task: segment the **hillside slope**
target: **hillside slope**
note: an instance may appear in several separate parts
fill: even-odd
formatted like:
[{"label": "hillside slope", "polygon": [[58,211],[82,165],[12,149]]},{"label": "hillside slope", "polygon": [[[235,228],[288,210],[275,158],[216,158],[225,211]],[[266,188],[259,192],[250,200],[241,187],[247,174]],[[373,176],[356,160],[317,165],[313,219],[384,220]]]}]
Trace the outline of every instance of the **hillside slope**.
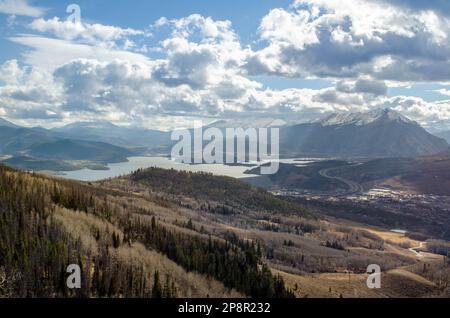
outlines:
[{"label": "hillside slope", "polygon": [[[0,295],[10,297],[224,297],[286,297],[310,295],[320,296],[328,281],[319,279],[313,290],[308,282],[299,278],[328,273],[345,276],[347,270],[363,277],[368,264],[378,263],[385,271],[413,265],[423,266],[414,254],[400,244],[418,244],[408,238],[402,238],[395,242],[388,242],[378,233],[365,228],[315,217],[299,205],[278,199],[269,194],[233,179],[153,169],[139,171],[132,175],[95,183],[81,183],[19,172],[0,166]],[[64,286],[67,264],[78,264],[82,267],[83,289],[71,291]],[[422,296],[445,293],[441,287],[434,287],[416,294]],[[409,290],[422,290],[423,283],[413,278],[408,285]],[[436,258],[434,273],[445,269],[441,258]],[[345,284],[333,283],[334,288],[343,292],[346,288]],[[362,279],[354,286],[363,290],[365,285]],[[293,285],[285,273],[292,275],[298,283]],[[339,293],[335,292],[323,297],[337,297]],[[390,295],[398,298],[405,291]],[[370,297],[375,295],[368,292],[360,296]],[[205,187],[211,188],[208,194],[202,192]],[[235,187],[236,191],[222,190]],[[289,280],[286,284],[281,275]]]},{"label": "hillside slope", "polygon": [[[164,209],[161,205],[150,201],[143,207],[130,205],[129,200],[120,198],[117,193],[75,182],[65,181],[18,172],[0,165],[0,275],[2,279],[0,286],[0,295],[10,297],[64,297],[71,296],[94,297],[220,297],[246,295],[261,297],[287,297],[291,295],[280,278],[273,276],[258,255],[255,247],[237,239],[227,241],[214,237],[201,235],[168,225],[154,214],[154,208]],[[65,268],[70,264],[77,264],[82,268],[83,288],[74,291],[68,290],[65,285]]]},{"label": "hillside slope", "polygon": [[406,157],[435,154],[446,150],[448,146],[446,141],[430,134],[418,124],[392,110],[385,109],[373,111],[366,113],[334,114],[317,122],[304,124],[283,128],[280,133],[280,148],[284,155],[298,156],[302,154],[318,156],[339,157]]},{"label": "hillside slope", "polygon": [[85,140],[64,138],[61,134],[41,128],[26,128],[17,126],[4,120],[0,120],[0,155],[9,157],[4,163],[14,167],[29,170],[51,170],[58,171],[75,170],[83,168],[105,169],[107,163],[125,162],[129,156],[136,154],[138,150],[117,146],[102,142]]},{"label": "hillside slope", "polygon": [[27,151],[28,154],[34,157],[51,160],[90,160],[110,163],[126,161],[128,156],[131,156],[133,152],[124,148],[100,142],[92,142],[76,140],[63,139],[50,142],[33,144]]},{"label": "hillside slope", "polygon": [[348,167],[344,167],[336,171],[337,175],[353,180],[364,185],[374,184],[379,185],[386,185],[392,188],[402,190],[423,194],[441,195],[450,196],[450,150],[436,155],[413,158],[389,158],[372,160],[356,166]]},{"label": "hillside slope", "polygon": [[199,200],[204,200],[217,202],[232,209],[242,210],[244,212],[251,210],[258,210],[276,213],[293,214],[304,217],[315,217],[308,211],[300,207],[281,200],[263,190],[230,177],[223,177],[205,173],[196,173],[156,168],[151,168],[144,170],[138,170],[129,177],[131,181],[140,183],[163,192],[175,195],[184,195]]}]

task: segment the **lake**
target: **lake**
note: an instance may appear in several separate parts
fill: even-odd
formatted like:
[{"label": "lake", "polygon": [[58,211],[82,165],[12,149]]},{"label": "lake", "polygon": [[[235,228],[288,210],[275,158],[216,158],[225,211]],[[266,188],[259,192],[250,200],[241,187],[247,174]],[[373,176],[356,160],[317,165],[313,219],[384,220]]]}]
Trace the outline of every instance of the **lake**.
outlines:
[{"label": "lake", "polygon": [[[207,164],[202,164],[194,165],[178,163],[175,162],[166,157],[130,157],[128,162],[116,163],[108,164],[109,170],[95,170],[85,169],[73,171],[60,172],[56,173],[59,177],[82,181],[97,181],[129,174],[134,171],[143,168],[155,167],[167,169],[173,169],[186,171],[211,173],[217,175],[227,176],[236,178],[253,177],[257,175],[245,174],[244,172],[253,167],[241,165]],[[283,159],[279,162],[301,165],[305,165],[311,162],[315,161],[315,159]]]},{"label": "lake", "polygon": [[165,157],[130,157],[127,162],[116,163],[108,164],[109,170],[95,170],[85,169],[73,171],[65,171],[58,173],[58,176],[69,179],[84,181],[96,181],[126,175],[141,168],[158,167],[158,168],[171,169],[196,172],[207,172],[217,175],[221,175],[239,178],[253,176],[251,175],[246,175],[243,173],[251,167],[247,166],[229,166],[221,164],[203,164],[193,165],[177,163]]}]

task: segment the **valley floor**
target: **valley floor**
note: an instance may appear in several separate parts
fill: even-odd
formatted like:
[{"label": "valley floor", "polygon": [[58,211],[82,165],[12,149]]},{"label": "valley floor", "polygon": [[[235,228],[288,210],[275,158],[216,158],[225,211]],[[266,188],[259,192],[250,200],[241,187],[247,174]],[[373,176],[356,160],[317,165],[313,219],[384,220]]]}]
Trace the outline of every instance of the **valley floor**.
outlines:
[{"label": "valley floor", "polygon": [[[443,265],[443,256],[421,251],[419,255],[410,251],[410,249],[399,247],[398,244],[405,244],[410,245],[417,244],[424,247],[424,242],[420,242],[408,239],[403,235],[389,231],[362,226],[360,227],[378,235],[390,243],[385,244],[385,250],[411,258],[413,264],[387,270],[381,274],[381,289],[368,289],[367,284],[368,274],[363,274],[350,272],[330,273],[310,273],[302,275],[295,275],[282,271],[274,269],[274,273],[280,274],[285,280],[287,285],[295,291],[297,297],[306,298],[360,298],[423,297],[428,297],[440,295],[443,287],[448,285],[448,278],[443,277],[450,274],[450,265]],[[437,281],[430,280],[429,276],[424,268],[439,268],[441,276]]]},{"label": "valley floor", "polygon": [[[444,256],[421,251],[421,257],[409,249],[421,246],[426,250],[426,243],[386,229],[366,225],[329,216],[317,219],[312,219],[301,216],[276,214],[251,210],[236,210],[231,213],[212,212],[204,207],[208,205],[220,205],[220,202],[195,198],[190,195],[169,195],[160,193],[163,198],[176,198],[181,207],[158,213],[154,210],[159,219],[163,218],[165,223],[177,226],[190,222],[189,231],[212,234],[219,237],[232,233],[243,240],[257,242],[262,246],[265,261],[269,264],[274,274],[282,276],[288,287],[292,289],[297,297],[425,297],[441,295],[450,296],[448,288],[450,281],[450,265]],[[123,191],[130,191],[145,202],[147,189],[138,183],[132,183],[124,179],[116,179],[101,183],[102,187]],[[366,269],[369,264],[379,264],[382,270],[382,288],[378,290],[369,289],[366,284],[367,276]],[[445,276],[435,277],[429,273],[440,273]]]}]

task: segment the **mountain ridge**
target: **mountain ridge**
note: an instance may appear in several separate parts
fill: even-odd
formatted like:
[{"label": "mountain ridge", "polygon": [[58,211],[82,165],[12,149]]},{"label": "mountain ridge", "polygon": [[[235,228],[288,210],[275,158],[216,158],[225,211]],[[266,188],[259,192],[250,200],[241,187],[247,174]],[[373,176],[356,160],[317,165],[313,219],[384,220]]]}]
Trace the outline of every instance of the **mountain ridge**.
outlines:
[{"label": "mountain ridge", "polygon": [[[67,138],[64,136],[43,128],[27,128],[14,125],[10,125],[7,121],[0,121],[0,155],[7,157],[4,163],[20,168],[28,170],[53,170],[57,171],[68,170],[76,170],[82,167],[95,167],[99,169],[106,169],[106,163],[126,162],[128,157],[136,153],[131,149],[118,146],[102,142]],[[83,163],[74,161],[86,161]]]},{"label": "mountain ridge", "polygon": [[51,129],[52,132],[60,134],[67,138],[82,139],[92,141],[103,142],[118,146],[130,148],[137,148],[141,147],[150,149],[155,148],[168,141],[170,141],[170,133],[162,131],[138,127],[133,127],[119,126],[107,121],[93,121],[89,122],[75,122],[64,126]]},{"label": "mountain ridge", "polygon": [[[295,157],[310,156],[338,158],[368,158],[413,157],[436,154],[447,150],[449,146],[446,141],[429,133],[417,123],[391,109],[379,109],[367,112],[347,113],[335,113],[313,122],[292,125],[286,122],[274,119],[263,119],[251,121],[245,118],[237,121],[221,120],[211,123],[203,128],[215,127],[222,130],[228,126],[236,128],[240,126],[245,129],[252,126],[275,127],[280,129],[280,157]],[[11,155],[21,158],[27,158],[20,167],[35,167],[40,160],[92,160],[105,163],[126,161],[129,155],[167,155],[174,144],[170,137],[171,133],[143,128],[118,126],[108,121],[94,121],[76,122],[60,127],[48,129],[42,128],[27,128],[18,126],[0,118],[0,155]],[[68,165],[64,163],[55,165],[59,167]],[[66,149],[70,144],[74,149]],[[18,163],[18,159],[9,162]]]},{"label": "mountain ridge", "polygon": [[11,128],[20,127],[15,124],[11,122],[0,117],[0,126],[9,127]]},{"label": "mountain ridge", "polygon": [[324,118],[316,121],[324,126],[330,126],[346,124],[354,124],[358,126],[365,125],[378,121],[382,120],[387,121],[396,121],[414,124],[412,123],[418,124],[397,112],[391,109],[386,108],[382,109],[378,109],[366,112],[342,113],[334,113]]},{"label": "mountain ridge", "polygon": [[281,129],[280,134],[280,147],[286,156],[297,156],[304,154],[328,157],[365,157],[369,158],[378,157],[410,157],[435,154],[444,151],[449,147],[446,141],[431,134],[418,124],[392,110],[386,109],[363,113],[351,113],[328,116],[321,120],[314,122],[292,126]]}]

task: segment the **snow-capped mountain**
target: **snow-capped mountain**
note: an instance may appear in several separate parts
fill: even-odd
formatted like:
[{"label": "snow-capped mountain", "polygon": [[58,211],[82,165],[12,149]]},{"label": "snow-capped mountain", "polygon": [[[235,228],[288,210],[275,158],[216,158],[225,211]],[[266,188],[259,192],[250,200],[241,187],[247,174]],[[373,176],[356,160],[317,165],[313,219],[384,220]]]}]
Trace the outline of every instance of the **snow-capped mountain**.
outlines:
[{"label": "snow-capped mountain", "polygon": [[390,109],[380,109],[367,112],[345,113],[335,113],[328,116],[318,121],[322,126],[350,125],[362,126],[370,124],[381,120],[386,121],[397,122],[401,122],[409,124],[414,124],[414,122],[402,115],[397,112]]},{"label": "snow-capped mountain", "polygon": [[447,150],[449,146],[446,141],[429,133],[417,123],[392,110],[382,109],[363,113],[354,113],[334,114],[316,122],[287,127],[282,129],[280,135],[280,148],[284,156],[314,155],[319,156],[346,157],[410,157],[435,154]]}]

